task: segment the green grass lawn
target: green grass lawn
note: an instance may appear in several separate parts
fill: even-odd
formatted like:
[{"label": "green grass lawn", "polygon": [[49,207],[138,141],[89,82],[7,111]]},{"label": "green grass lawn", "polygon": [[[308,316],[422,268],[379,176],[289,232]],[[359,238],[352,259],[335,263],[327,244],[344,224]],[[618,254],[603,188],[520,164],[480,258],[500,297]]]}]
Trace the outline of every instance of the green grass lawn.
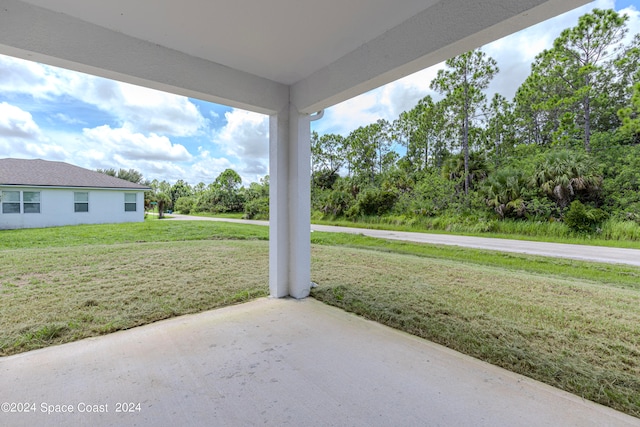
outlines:
[{"label": "green grass lawn", "polygon": [[[354,235],[314,232],[312,236],[312,280],[319,284],[312,291],[312,297],[566,390],[583,397],[640,417],[640,268],[565,260],[516,254],[502,254],[479,250],[389,241]],[[129,328],[178,315],[210,309],[268,295],[268,228],[219,222],[154,220],[135,224],[63,227],[46,229],[0,231],[0,356]]]},{"label": "green grass lawn", "polygon": [[543,228],[539,235],[520,233],[516,230],[509,232],[473,232],[461,230],[457,231],[449,231],[434,229],[425,229],[421,224],[411,225],[400,223],[370,222],[363,221],[335,220],[326,220],[314,219],[312,222],[316,224],[385,230],[415,232],[420,232],[432,234],[458,235],[493,238],[561,243],[584,245],[640,249],[640,241],[620,239],[605,239],[599,238],[589,235],[566,237],[555,235],[551,232],[545,232]]},{"label": "green grass lawn", "polygon": [[314,298],[384,324],[433,341],[453,349],[636,416],[640,416],[640,291],[637,283],[623,286],[603,280],[590,280],[530,272],[526,270],[489,266],[484,263],[464,262],[355,248],[316,245],[313,250],[312,279],[319,284],[311,293]]},{"label": "green grass lawn", "polygon": [[204,240],[247,239],[268,240],[268,229],[263,226],[258,226],[227,223],[217,223],[202,221],[180,221],[160,220],[156,218],[151,218],[142,223],[134,223],[56,227],[40,229],[8,230],[0,230],[0,249],[65,247],[82,245],[126,243],[141,243]]},{"label": "green grass lawn", "polygon": [[268,295],[268,242],[253,240],[199,240],[175,242],[136,243],[6,250],[0,252],[0,356],[117,331],[180,315],[199,312]]},{"label": "green grass lawn", "polygon": [[209,217],[220,218],[243,219],[244,217],[244,213],[240,212],[217,213],[198,212],[196,213],[195,213],[190,214],[194,216]]},{"label": "green grass lawn", "polygon": [[[516,226],[520,225],[522,229],[535,228],[535,224],[512,222],[508,232],[471,232],[462,227],[456,231],[448,231],[430,228],[425,228],[424,223],[408,224],[402,221],[396,222],[385,222],[376,217],[369,220],[352,221],[343,219],[332,220],[312,218],[312,224],[331,225],[343,227],[375,229],[396,231],[419,232],[433,234],[458,235],[504,239],[523,240],[547,242],[622,248],[640,249],[640,241],[625,239],[605,239],[590,235],[583,235],[565,236],[554,234],[553,229],[550,224],[544,224],[539,226],[538,234],[522,232]],[[194,213],[193,216],[239,219],[243,218],[243,213]]]}]

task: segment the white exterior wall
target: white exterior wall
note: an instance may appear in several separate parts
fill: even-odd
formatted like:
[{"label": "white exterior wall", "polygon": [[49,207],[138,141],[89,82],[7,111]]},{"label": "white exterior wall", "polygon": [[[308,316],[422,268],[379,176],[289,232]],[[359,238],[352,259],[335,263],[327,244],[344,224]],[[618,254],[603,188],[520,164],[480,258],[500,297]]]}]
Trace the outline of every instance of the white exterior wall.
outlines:
[{"label": "white exterior wall", "polygon": [[[56,226],[86,224],[139,222],[144,221],[144,191],[134,190],[89,189],[77,188],[47,188],[7,186],[0,188],[0,196],[2,191],[29,191],[40,192],[40,213],[22,213],[22,208],[20,214],[3,214],[0,200],[0,229],[39,228]],[[74,196],[75,192],[89,192],[89,212],[74,212]],[[136,193],[136,212],[125,212],[125,193]]]}]

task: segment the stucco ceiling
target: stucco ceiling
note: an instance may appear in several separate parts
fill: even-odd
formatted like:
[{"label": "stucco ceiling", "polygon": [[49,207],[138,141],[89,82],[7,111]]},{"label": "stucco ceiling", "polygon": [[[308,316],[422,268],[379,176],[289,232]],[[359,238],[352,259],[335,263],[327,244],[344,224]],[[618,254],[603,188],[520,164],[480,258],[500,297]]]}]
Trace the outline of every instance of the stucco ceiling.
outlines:
[{"label": "stucco ceiling", "polygon": [[303,111],[308,112],[331,105],[583,4],[588,0],[194,0],[0,0],[0,52],[209,100],[267,113],[278,111],[284,103],[291,101]]},{"label": "stucco ceiling", "polygon": [[83,0],[24,0],[29,3],[56,11],[147,41],[288,85],[295,83],[320,68],[334,61],[435,3],[437,0],[294,0],[235,0],[231,1],[205,0],[111,0],[98,2]]}]

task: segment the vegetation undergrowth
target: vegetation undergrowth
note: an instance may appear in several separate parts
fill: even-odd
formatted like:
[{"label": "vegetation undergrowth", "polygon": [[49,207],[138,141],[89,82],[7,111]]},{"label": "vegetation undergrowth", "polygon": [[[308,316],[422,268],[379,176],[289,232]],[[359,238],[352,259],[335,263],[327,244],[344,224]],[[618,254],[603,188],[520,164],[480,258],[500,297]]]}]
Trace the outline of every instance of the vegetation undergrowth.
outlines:
[{"label": "vegetation undergrowth", "polygon": [[571,231],[565,224],[558,222],[528,222],[516,220],[490,220],[475,218],[463,218],[455,215],[433,218],[416,218],[400,216],[366,216],[353,219],[326,217],[316,215],[312,220],[313,224],[318,224],[388,230],[449,234],[506,239],[539,241],[613,247],[640,249],[640,225],[632,222],[624,222],[613,220],[609,220],[603,223],[601,232],[597,234],[579,233]]},{"label": "vegetation undergrowth", "polygon": [[193,216],[210,217],[221,218],[240,219],[244,219],[244,214],[240,212],[221,212],[217,213],[205,212],[192,212],[189,214]]}]

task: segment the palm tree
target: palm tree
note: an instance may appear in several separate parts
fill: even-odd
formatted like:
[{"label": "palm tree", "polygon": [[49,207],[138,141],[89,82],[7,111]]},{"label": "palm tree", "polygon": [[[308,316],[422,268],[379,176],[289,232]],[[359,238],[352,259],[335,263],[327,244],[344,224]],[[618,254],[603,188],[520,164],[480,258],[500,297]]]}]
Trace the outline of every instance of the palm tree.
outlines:
[{"label": "palm tree", "polygon": [[153,197],[154,197],[158,207],[159,219],[165,218],[164,217],[165,208],[171,203],[171,197],[167,194],[164,192],[158,192],[153,195]]},{"label": "palm tree", "polygon": [[599,173],[595,164],[586,154],[565,150],[548,151],[542,155],[531,180],[531,185],[539,188],[556,202],[557,206],[562,209],[566,208],[579,192],[593,193],[599,190],[602,183],[602,177]]},{"label": "palm tree", "polygon": [[[489,173],[489,169],[483,154],[478,152],[471,152],[469,157],[468,166],[468,176],[470,187],[472,190],[476,184],[486,179]],[[442,176],[452,181],[460,181],[462,186],[464,183],[462,180],[465,175],[465,158],[463,153],[462,153],[450,158],[444,162],[442,169]]]},{"label": "palm tree", "polygon": [[513,214],[518,217],[524,216],[527,210],[524,198],[524,193],[527,186],[527,181],[522,170],[511,167],[507,167],[499,170],[489,176],[484,185],[485,198],[487,205],[493,207],[498,216],[502,219]]}]

